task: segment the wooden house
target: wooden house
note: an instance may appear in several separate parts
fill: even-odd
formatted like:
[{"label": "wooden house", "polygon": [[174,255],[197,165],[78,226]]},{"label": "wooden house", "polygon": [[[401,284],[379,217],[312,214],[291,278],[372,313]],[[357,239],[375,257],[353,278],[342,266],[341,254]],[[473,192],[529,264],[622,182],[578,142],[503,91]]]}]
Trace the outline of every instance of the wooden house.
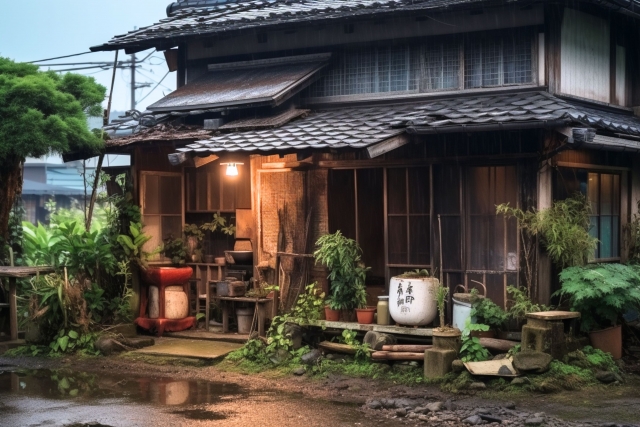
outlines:
[{"label": "wooden house", "polygon": [[[448,287],[484,282],[489,298],[504,305],[507,285],[523,284],[523,255],[516,223],[496,214],[497,203],[541,209],[577,190],[587,194],[593,206],[592,233],[600,240],[594,258],[603,261],[625,260],[624,230],[640,197],[640,120],[634,107],[640,104],[640,2],[619,0],[586,1],[380,0],[180,0],[168,6],[166,19],[120,36],[91,50],[100,51],[123,49],[128,54],[154,48],[165,53],[170,70],[175,71],[178,89],[127,122],[138,130],[131,136],[111,141],[108,152],[132,154],[132,170],[147,231],[159,240],[170,234],[179,235],[182,224],[206,220],[217,210],[242,222],[238,237],[251,240],[256,269],[297,287],[305,279],[326,282],[323,268],[279,253],[311,254],[316,237],[338,230],[360,242],[370,271],[366,284],[372,298],[385,292],[391,276],[415,268],[439,269]],[[535,298],[548,303],[554,282],[551,262],[541,254]],[[210,250],[233,247],[234,241],[224,241]],[[237,176],[226,176],[226,169],[237,165]]]}]

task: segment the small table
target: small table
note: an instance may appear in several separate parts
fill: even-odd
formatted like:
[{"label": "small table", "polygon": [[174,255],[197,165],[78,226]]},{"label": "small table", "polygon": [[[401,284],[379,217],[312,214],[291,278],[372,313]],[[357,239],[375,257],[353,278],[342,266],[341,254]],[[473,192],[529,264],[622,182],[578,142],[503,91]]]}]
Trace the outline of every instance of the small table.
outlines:
[{"label": "small table", "polygon": [[33,267],[23,266],[0,266],[0,277],[9,277],[9,293],[10,323],[10,337],[13,342],[18,339],[17,303],[16,298],[16,278],[25,278],[42,274],[52,273],[55,271],[53,267],[49,266],[37,266]]},{"label": "small table", "polygon": [[243,302],[252,303],[258,307],[258,332],[260,336],[265,336],[266,304],[275,300],[271,298],[261,298],[239,297],[217,297],[213,297],[220,302],[222,310],[223,333],[229,333],[229,302]]}]

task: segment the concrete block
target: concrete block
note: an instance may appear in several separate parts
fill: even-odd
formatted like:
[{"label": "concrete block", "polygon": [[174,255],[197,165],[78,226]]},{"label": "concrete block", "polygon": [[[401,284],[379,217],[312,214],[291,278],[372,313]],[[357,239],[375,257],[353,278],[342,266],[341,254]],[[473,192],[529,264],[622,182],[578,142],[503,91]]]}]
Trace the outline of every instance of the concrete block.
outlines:
[{"label": "concrete block", "polygon": [[452,349],[443,349],[433,348],[425,351],[424,364],[424,376],[427,378],[438,378],[443,376],[452,370],[452,362],[457,359],[457,351]]}]

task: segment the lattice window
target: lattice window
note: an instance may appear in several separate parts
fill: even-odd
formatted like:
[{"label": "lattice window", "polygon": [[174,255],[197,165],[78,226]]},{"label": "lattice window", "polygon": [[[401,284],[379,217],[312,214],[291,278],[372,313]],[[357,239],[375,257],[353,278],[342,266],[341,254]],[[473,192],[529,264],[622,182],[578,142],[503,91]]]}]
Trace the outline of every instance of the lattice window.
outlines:
[{"label": "lattice window", "polygon": [[311,86],[309,93],[311,97],[323,97],[372,93],[417,90],[418,77],[418,49],[407,47],[384,47],[344,52],[338,63],[318,82]]},{"label": "lattice window", "polygon": [[422,61],[423,65],[423,90],[427,91],[447,89],[455,89],[459,87],[460,51],[459,44],[450,42],[448,43],[435,43],[428,46],[424,49]]},{"label": "lattice window", "polygon": [[519,35],[479,40],[468,40],[465,46],[465,88],[472,88],[531,83],[533,78],[532,67],[532,44],[531,37]]}]

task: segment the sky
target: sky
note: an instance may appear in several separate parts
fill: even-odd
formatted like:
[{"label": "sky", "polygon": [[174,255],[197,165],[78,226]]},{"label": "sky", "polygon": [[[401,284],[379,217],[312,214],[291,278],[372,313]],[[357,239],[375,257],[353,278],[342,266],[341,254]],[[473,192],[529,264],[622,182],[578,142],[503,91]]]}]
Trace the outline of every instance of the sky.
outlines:
[{"label": "sky", "polygon": [[[89,51],[89,47],[103,44],[116,35],[127,33],[137,27],[148,26],[166,17],[166,7],[173,0],[0,0],[0,56],[24,62],[80,53]],[[162,52],[151,49],[137,54],[138,61],[154,53],[138,70],[135,83],[151,83],[150,87],[136,89],[136,99],[140,100],[150,94],[135,107],[142,110],[175,89],[176,73],[170,73],[154,91],[149,93],[168,71]],[[112,111],[124,111],[130,109],[130,70],[118,70],[115,80]],[[51,63],[114,61],[114,51],[95,53],[52,61]],[[76,72],[92,76],[109,90],[112,70],[91,69]],[[130,58],[120,50],[119,60]],[[73,67],[50,67],[60,69]]]}]

